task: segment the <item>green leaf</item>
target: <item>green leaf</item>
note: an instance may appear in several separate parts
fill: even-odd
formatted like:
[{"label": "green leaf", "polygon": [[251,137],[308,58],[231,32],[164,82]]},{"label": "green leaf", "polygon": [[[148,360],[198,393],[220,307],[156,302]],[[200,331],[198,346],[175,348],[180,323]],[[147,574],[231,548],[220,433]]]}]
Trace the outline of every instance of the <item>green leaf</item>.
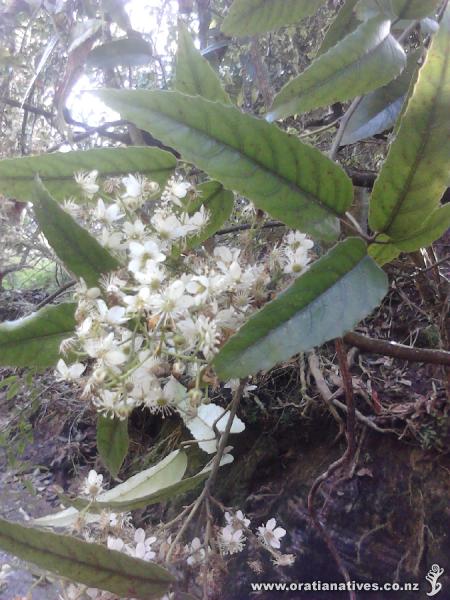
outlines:
[{"label": "green leaf", "polygon": [[115,503],[120,503],[124,506],[132,505],[144,498],[157,494],[162,490],[178,483],[183,477],[187,467],[187,453],[176,450],[152,467],[138,473],[119,485],[99,495],[95,503],[87,502],[79,498],[74,500],[64,497],[63,502],[73,507],[34,520],[34,524],[45,527],[69,527],[77,520],[79,512],[75,507],[83,509],[89,504],[89,511],[86,515],[87,522],[93,522],[99,519],[91,513],[96,512],[96,506],[101,505],[100,513],[103,507]]},{"label": "green leaf", "polygon": [[335,46],[314,60],[304,72],[284,86],[275,98],[271,111],[267,116],[267,120],[271,121],[332,104],[338,101],[345,101],[375,89],[382,85],[386,84],[401,73],[406,63],[405,51],[390,33],[390,21],[381,19],[373,19],[361,25]]},{"label": "green leaf", "polygon": [[[212,462],[195,475],[168,485],[162,487],[147,495],[125,500],[120,498],[114,500],[104,501],[99,498],[96,502],[89,502],[83,499],[77,499],[68,501],[74,506],[80,509],[85,509],[89,507],[89,511],[100,513],[104,510],[122,512],[126,512],[139,509],[165,501],[186,493],[194,489],[203,481],[208,477],[212,469]],[[221,466],[227,465],[230,461],[225,456],[221,462]]]},{"label": "green leaf", "polygon": [[178,91],[193,96],[198,95],[203,97],[212,101],[217,101],[227,104],[231,104],[231,100],[223,87],[217,74],[208,62],[196,48],[189,32],[183,22],[179,20],[178,45],[175,87]]},{"label": "green leaf", "polygon": [[337,245],[316,262],[287,289],[255,315],[224,345],[213,361],[213,365],[221,379],[241,378],[264,369],[268,369],[302,351],[307,351],[349,331],[378,305],[388,290],[387,277],[368,255],[364,242],[357,238],[350,238]]},{"label": "green leaf", "polygon": [[59,347],[61,342],[73,334],[76,324],[74,316],[76,304],[72,303],[63,303],[58,305],[46,307],[26,317],[13,321],[7,321],[0,324],[0,364],[4,366],[17,367],[48,367],[54,365],[59,357]]},{"label": "green leaf", "polygon": [[259,207],[288,225],[302,230],[317,238],[336,239],[339,226],[336,216],[344,214],[352,201],[353,191],[351,181],[342,169],[314,148],[287,134],[274,125],[241,112],[236,108],[208,101],[199,97],[191,97],[176,92],[154,91],[101,90],[98,94],[103,101],[143,129],[148,130],[159,139],[180,151],[184,160],[191,162],[222,183],[226,188],[234,190],[249,198]]},{"label": "green leaf", "polygon": [[407,60],[407,66],[401,75],[386,85],[376,90],[363,98],[355,111],[345,125],[343,137],[341,143],[343,145],[352,144],[386,130],[394,125],[403,106],[410,84],[418,69],[418,60],[421,55],[421,50],[409,53]]},{"label": "green leaf", "polygon": [[153,563],[133,558],[123,553],[111,550],[99,544],[85,542],[72,536],[61,535],[26,526],[0,519],[0,547],[5,551],[25,561],[30,562],[43,569],[90,587],[106,590],[125,598],[136,598],[144,600],[158,600],[167,590],[169,585],[174,579],[168,571]]},{"label": "green leaf", "polygon": [[317,55],[318,56],[326,52],[359,26],[359,21],[356,17],[354,8],[359,0],[346,0],[329,28],[319,49]]},{"label": "green leaf", "polygon": [[441,0],[359,0],[356,9],[357,15],[361,20],[365,20],[381,14],[390,19],[420,19],[428,16],[435,12]]},{"label": "green leaf", "polygon": [[188,249],[194,248],[201,244],[212,236],[218,231],[231,215],[234,204],[234,196],[232,192],[225,190],[221,184],[215,181],[211,181],[197,186],[200,194],[196,201],[189,204],[189,214],[195,213],[203,205],[208,212],[209,216],[208,222],[201,232],[194,236],[187,238],[186,243]]},{"label": "green leaf", "polygon": [[128,66],[133,67],[138,66],[147,65],[153,54],[151,46],[144,40],[140,38],[124,38],[105,43],[94,48],[87,57],[86,62],[87,67],[103,69],[108,69],[120,66]]},{"label": "green leaf", "polygon": [[408,252],[413,252],[421,248],[429,247],[433,242],[441,237],[450,227],[450,203],[440,207],[432,213],[421,228],[409,237],[403,239],[395,238],[395,245],[403,251]]},{"label": "green leaf", "polygon": [[274,30],[286,25],[291,25],[315,13],[320,6],[324,3],[324,0],[234,0],[234,1],[222,25],[222,30],[226,35],[235,36],[248,36],[263,33]]},{"label": "green leaf", "polygon": [[387,158],[375,183],[370,204],[369,221],[372,230],[386,233],[394,243],[420,231],[430,216],[438,207],[448,183],[448,160],[450,153],[450,121],[448,114],[450,103],[450,9],[447,8],[439,30],[432,43],[401,121],[396,138],[390,148]]},{"label": "green leaf", "polygon": [[[434,211],[419,230],[401,239],[397,238],[387,247],[383,245],[374,244],[369,247],[369,253],[374,257],[374,251],[377,262],[383,264],[392,260],[392,258],[384,259],[391,256],[394,258],[401,252],[413,252],[419,249],[430,246],[433,242],[441,237],[450,228],[450,204],[447,204]],[[391,238],[383,234],[376,239],[391,241]],[[377,251],[375,250],[370,251],[371,246],[377,246],[382,249]],[[394,257],[395,249],[397,253]]]},{"label": "green leaf", "polygon": [[171,175],[176,165],[176,158],[170,153],[156,148],[130,147],[128,148],[108,148],[39,155],[30,157],[6,159],[0,161],[0,190],[2,194],[15,198],[20,201],[29,201],[34,187],[34,179],[37,173],[50,193],[58,200],[63,200],[71,196],[82,196],[81,187],[74,181],[74,173],[80,171],[91,171],[95,169],[99,172],[98,181],[110,177],[119,177],[138,172],[157,182],[163,187]]},{"label": "green leaf", "polygon": [[113,477],[117,477],[119,471],[128,452],[129,445],[128,426],[128,420],[121,420],[117,418],[110,418],[99,416],[97,422],[97,449],[103,462]]},{"label": "green leaf", "polygon": [[53,199],[38,179],[36,182],[33,197],[34,212],[40,227],[48,242],[68,270],[78,277],[83,278],[88,287],[95,287],[101,275],[117,269],[121,264],[82,227]]},{"label": "green leaf", "polygon": [[380,244],[370,244],[368,248],[368,254],[375,260],[378,265],[382,266],[390,262],[399,256],[401,253],[400,249],[396,248],[392,243],[389,243],[389,237],[383,234],[378,236],[378,240],[386,243]]}]

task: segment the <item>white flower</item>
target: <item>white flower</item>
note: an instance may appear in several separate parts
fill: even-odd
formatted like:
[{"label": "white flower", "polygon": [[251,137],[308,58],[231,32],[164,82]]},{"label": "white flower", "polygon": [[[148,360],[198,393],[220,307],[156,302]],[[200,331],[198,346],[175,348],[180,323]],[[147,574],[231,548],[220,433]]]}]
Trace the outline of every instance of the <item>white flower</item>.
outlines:
[{"label": "white flower", "polygon": [[133,272],[141,271],[146,265],[147,261],[151,261],[157,263],[165,261],[166,257],[161,251],[157,243],[151,239],[142,243],[134,241],[131,241],[129,245],[129,251],[131,259],[128,266],[129,270]]},{"label": "white flower", "polygon": [[63,359],[60,359],[56,365],[57,371],[55,372],[58,381],[66,380],[69,381],[74,381],[80,378],[86,368],[86,366],[80,363],[74,363],[68,366]]},{"label": "white flower", "polygon": [[220,545],[224,554],[234,554],[239,552],[243,550],[245,541],[245,537],[242,530],[236,530],[231,526],[227,525],[227,526],[221,529],[220,536]]},{"label": "white flower", "polygon": [[145,191],[145,178],[139,174],[135,175],[129,174],[128,176],[123,178],[122,181],[126,189],[124,194],[121,197],[125,200],[130,199],[140,199],[144,195]]},{"label": "white flower", "polygon": [[85,343],[85,351],[93,358],[101,359],[105,364],[107,366],[117,366],[122,364],[127,361],[127,356],[125,352],[117,346],[117,342],[114,338],[114,332],[112,332],[103,338],[98,340],[87,339]]},{"label": "white flower", "polygon": [[248,528],[250,524],[250,520],[246,518],[242,511],[238,510],[235,514],[230,514],[229,512],[225,512],[225,519],[227,523],[235,528],[239,528],[239,526],[243,526]]},{"label": "white flower", "polygon": [[192,540],[191,544],[185,547],[185,552],[190,554],[187,559],[187,565],[194,566],[204,561],[206,554],[205,550],[202,546],[200,539],[196,537]]},{"label": "white flower", "polygon": [[88,496],[92,499],[94,499],[102,492],[103,488],[103,475],[99,474],[94,470],[90,470],[88,475],[84,482],[83,493]]},{"label": "white flower", "polygon": [[100,221],[110,225],[115,221],[122,218],[125,215],[121,211],[120,207],[116,203],[106,206],[103,200],[99,198],[97,205],[94,215]]},{"label": "white flower", "polygon": [[126,305],[127,314],[135,314],[140,312],[149,308],[149,300],[151,293],[150,288],[146,287],[141,287],[137,294],[123,297],[123,301]]},{"label": "white flower", "polygon": [[91,301],[97,298],[101,295],[101,290],[97,287],[88,288],[86,284],[81,277],[78,283],[75,288],[75,295],[76,299],[81,300]]},{"label": "white flower", "polygon": [[158,263],[151,260],[147,260],[144,267],[140,270],[133,273],[136,280],[142,285],[147,285],[151,290],[156,291],[160,289],[162,283],[166,277],[166,272],[161,263]]},{"label": "white flower", "polygon": [[186,290],[194,296],[194,301],[196,305],[199,305],[206,301],[212,293],[211,286],[211,279],[204,275],[194,275],[186,285]]},{"label": "white flower", "polygon": [[175,215],[171,214],[168,215],[166,211],[156,211],[151,219],[151,223],[158,235],[163,240],[175,240],[184,236],[186,232],[185,228]]},{"label": "white flower", "polygon": [[109,309],[104,301],[100,299],[101,300],[97,300],[97,307],[100,317],[100,321],[107,324],[112,326],[119,325],[125,323],[128,319],[125,315],[125,308],[120,306],[114,306]]},{"label": "white flower", "polygon": [[185,285],[180,279],[172,283],[164,289],[159,294],[153,294],[149,299],[149,304],[152,311],[163,319],[174,318],[179,316],[186,312],[188,308],[192,305],[192,298],[185,293]]},{"label": "white flower", "polygon": [[280,539],[285,536],[286,532],[282,527],[276,527],[276,520],[272,517],[265,525],[258,527],[258,534],[263,542],[263,543],[272,548],[279,549],[280,547]]},{"label": "white flower", "polygon": [[163,416],[169,415],[174,409],[177,402],[182,401],[185,395],[185,389],[174,377],[170,377],[168,381],[162,388],[156,379],[149,388],[146,396],[143,400],[144,404],[149,408],[152,413],[159,413]]},{"label": "white flower", "polygon": [[107,541],[107,545],[108,549],[113,550],[120,552],[125,552],[125,545],[124,541],[120,538],[116,538],[112,536],[108,536]]},{"label": "white flower", "polygon": [[195,319],[190,318],[180,321],[177,325],[186,342],[189,349],[198,348],[204,355],[207,359],[211,358],[217,348],[219,342],[220,336],[215,322],[202,315],[200,315]]},{"label": "white flower", "polygon": [[295,556],[291,554],[285,554],[287,555],[280,554],[272,560],[275,566],[282,566],[280,567],[288,566],[292,566],[295,562]]},{"label": "white flower", "polygon": [[131,397],[124,398],[119,392],[106,389],[100,391],[100,395],[93,398],[93,402],[99,412],[109,417],[116,417],[122,420],[126,419],[138,404],[137,400]]},{"label": "white flower", "polygon": [[180,179],[171,178],[168,183],[162,195],[162,200],[168,201],[172,202],[178,206],[182,206],[181,199],[185,198],[188,192],[192,187],[190,183],[186,181],[183,181]]},{"label": "white flower", "polygon": [[189,217],[186,213],[182,222],[185,229],[185,234],[190,235],[195,234],[199,232],[205,227],[208,222],[209,218],[209,214],[203,205],[199,210]]},{"label": "white flower", "polygon": [[10,565],[5,563],[0,568],[0,590],[5,584],[7,579],[12,573],[12,569]]},{"label": "white flower", "polygon": [[104,228],[101,231],[99,242],[100,241],[101,245],[112,250],[120,250],[122,247],[122,234],[119,232],[114,232]]},{"label": "white flower", "polygon": [[138,219],[132,223],[127,221],[123,225],[123,230],[126,237],[129,240],[141,241],[145,236],[145,231],[146,229],[144,223]]},{"label": "white flower", "polygon": [[92,198],[99,190],[99,185],[95,182],[98,175],[98,171],[94,170],[90,172],[86,172],[82,171],[75,173],[74,177],[77,184],[81,187],[83,192],[88,198]]},{"label": "white flower", "polygon": [[[209,454],[216,452],[217,448],[217,441],[213,427],[214,423],[218,432],[224,433],[229,417],[229,411],[226,411],[221,407],[213,403],[200,405],[197,411],[197,415],[193,418],[186,421],[186,425],[194,437],[199,443],[200,448]],[[241,433],[245,428],[245,424],[235,415],[231,426],[230,433]]]},{"label": "white flower", "polygon": [[226,246],[216,246],[214,250],[214,257],[219,261],[228,264],[237,259],[240,253],[240,249],[231,249]]},{"label": "white flower", "polygon": [[306,234],[301,233],[297,231],[292,231],[287,234],[284,238],[284,243],[291,247],[294,251],[302,247],[306,252],[314,247],[314,242],[308,238],[307,238]]},{"label": "white flower", "polygon": [[153,536],[147,538],[145,532],[142,528],[138,528],[135,532],[134,536],[135,548],[128,546],[128,554],[134,557],[142,560],[149,561],[155,558],[156,554],[151,548],[152,544],[156,541],[157,538]]},{"label": "white flower", "polygon": [[294,251],[289,249],[285,252],[284,263],[284,267],[283,272],[287,274],[298,274],[304,271],[310,261],[310,258],[307,253],[307,250],[300,246],[298,249]]}]

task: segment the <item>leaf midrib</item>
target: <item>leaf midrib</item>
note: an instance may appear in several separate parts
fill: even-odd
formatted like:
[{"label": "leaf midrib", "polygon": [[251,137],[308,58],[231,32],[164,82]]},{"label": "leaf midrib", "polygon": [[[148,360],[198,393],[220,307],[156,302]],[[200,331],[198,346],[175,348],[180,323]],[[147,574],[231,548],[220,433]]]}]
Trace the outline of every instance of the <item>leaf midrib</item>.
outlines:
[{"label": "leaf midrib", "polygon": [[[356,67],[355,66],[369,58],[385,44],[388,42],[390,37],[395,40],[389,32],[385,38],[378,44],[374,47],[365,52],[365,53],[356,60],[339,69],[334,71],[332,75],[327,77],[325,81],[321,80],[316,84],[303,90],[299,93],[294,95],[282,103],[271,112],[275,112],[280,108],[301,99],[301,97],[312,92],[315,92],[326,86],[331,82],[338,80],[342,75],[342,71],[346,72]],[[333,51],[333,47],[324,54],[319,58],[325,57],[328,52]],[[297,77],[300,77],[304,74],[301,74]],[[294,83],[294,79],[292,83]]]},{"label": "leaf midrib", "polygon": [[[190,124],[188,125],[184,122],[173,116],[163,112],[161,108],[156,108],[147,109],[141,105],[131,109],[140,112],[148,111],[159,114],[178,125],[192,129],[195,132],[206,137],[223,146],[227,151],[238,152],[240,156],[256,165],[259,168],[271,176],[275,178],[285,186],[289,187],[292,191],[298,195],[302,195],[328,213],[338,218],[342,217],[344,213],[340,213],[325,204],[316,196],[312,193],[302,189],[298,185],[279,174],[271,170],[265,165],[261,163],[253,157],[250,157],[244,153],[241,146],[238,148],[214,137],[208,132]],[[206,100],[206,102],[219,105],[231,111],[236,109],[235,107],[224,104],[218,101],[214,101]],[[252,117],[256,120],[264,124],[263,120]],[[206,161],[208,156],[202,155]],[[345,171],[341,173],[345,177]],[[147,125],[141,128],[145,129]],[[146,123],[148,120],[144,118]],[[186,158],[186,162],[190,162]],[[296,165],[298,163],[296,158]]]},{"label": "leaf midrib", "polygon": [[[426,120],[425,132],[417,152],[415,158],[410,167],[409,172],[401,191],[400,196],[393,209],[390,217],[387,223],[378,233],[384,233],[388,231],[396,219],[408,195],[411,184],[414,179],[417,170],[424,156],[426,148],[430,140],[432,131],[431,124],[434,119],[441,94],[443,90],[445,82],[445,77],[450,56],[449,50],[450,43],[448,43],[444,52],[445,59],[441,72],[438,89],[438,93],[434,97],[431,109]],[[415,85],[419,85],[420,79]]]},{"label": "leaf midrib", "polygon": [[[74,561],[73,556],[68,556],[56,551],[46,549],[41,543],[37,546],[32,543],[28,540],[25,542],[18,539],[12,535],[1,531],[0,534],[0,540],[5,539],[10,540],[10,542],[21,547],[27,548],[33,551],[37,551],[42,554],[46,554],[50,557],[56,557],[59,559],[66,561],[74,562],[90,569],[98,568],[99,566],[83,560],[77,556]],[[153,583],[151,584],[162,585],[168,584],[174,579],[152,579],[139,575],[134,574],[132,575],[124,569],[124,571],[114,570],[101,564],[100,567],[103,572],[116,576],[128,577],[137,580],[143,584]],[[62,540],[66,541],[67,536],[57,536]],[[98,546],[103,549],[103,547],[96,544],[89,544],[92,546]],[[73,539],[69,538],[70,542],[73,543]],[[111,550],[109,552],[115,552],[117,551]],[[118,551],[117,555],[121,555]],[[141,559],[134,559],[139,561]],[[20,526],[26,529],[26,527]]]}]

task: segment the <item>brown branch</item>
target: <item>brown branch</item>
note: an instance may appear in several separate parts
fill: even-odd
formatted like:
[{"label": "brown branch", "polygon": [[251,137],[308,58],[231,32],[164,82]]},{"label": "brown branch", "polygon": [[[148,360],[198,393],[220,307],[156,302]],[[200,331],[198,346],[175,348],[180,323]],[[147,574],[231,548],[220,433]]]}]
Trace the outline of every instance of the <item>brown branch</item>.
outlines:
[{"label": "brown branch", "polygon": [[50,303],[55,299],[61,294],[72,287],[76,284],[76,280],[71,280],[59,288],[53,293],[48,296],[38,304],[35,308],[35,310],[38,310],[43,307]]},{"label": "brown branch", "polygon": [[[254,225],[247,223],[245,224],[237,225],[222,229],[216,232],[214,235],[223,235],[248,230],[254,227]],[[256,228],[261,229],[279,227],[287,227],[284,223],[277,221],[270,221]]]},{"label": "brown branch", "polygon": [[39,107],[37,107],[27,103],[23,103],[6,97],[0,97],[0,102],[12,107],[21,109],[25,111],[30,112],[39,116],[41,116],[49,120],[52,120],[54,116],[52,112]]},{"label": "brown branch", "polygon": [[[328,548],[336,564],[346,583],[351,581],[349,572],[343,561],[333,540],[318,516],[314,504],[316,495],[323,482],[330,478],[332,474],[339,469],[348,467],[354,454],[356,446],[355,441],[355,427],[356,421],[354,400],[352,382],[342,338],[336,338],[335,343],[339,365],[346,395],[347,417],[347,426],[346,430],[347,448],[340,458],[330,465],[326,472],[317,477],[310,489],[307,501],[308,510],[314,525],[320,534]],[[349,591],[349,600],[356,600],[356,596],[353,591]]]},{"label": "brown branch", "polygon": [[349,344],[355,346],[362,351],[377,354],[388,356],[411,362],[418,362],[450,366],[450,352],[444,350],[434,349],[417,348],[384,340],[371,338],[351,331],[344,336],[344,341]]},{"label": "brown branch", "polygon": [[355,413],[355,405],[352,379],[342,338],[337,338],[335,341],[335,347],[344,388],[347,410],[346,436],[347,442],[346,461],[349,462],[353,456],[356,448],[355,439],[355,426],[356,422]]},{"label": "brown branch", "polygon": [[354,185],[360,187],[364,187],[372,189],[378,173],[371,171],[359,170],[348,167],[344,168],[351,179]]}]

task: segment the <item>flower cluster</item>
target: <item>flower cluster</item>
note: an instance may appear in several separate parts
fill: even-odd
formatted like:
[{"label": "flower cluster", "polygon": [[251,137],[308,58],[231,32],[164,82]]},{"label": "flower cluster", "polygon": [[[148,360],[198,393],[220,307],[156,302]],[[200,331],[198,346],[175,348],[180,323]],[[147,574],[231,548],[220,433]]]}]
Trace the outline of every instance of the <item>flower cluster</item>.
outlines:
[{"label": "flower cluster", "polygon": [[[303,233],[289,232],[282,242],[258,260],[251,260],[251,252],[219,244],[209,253],[203,247],[192,249],[190,242],[207,225],[209,216],[199,192],[193,184],[180,178],[172,178],[161,193],[158,185],[138,175],[131,175],[121,180],[107,180],[103,187],[113,198],[100,191],[97,172],[88,173],[76,173],[76,179],[89,201],[84,207],[67,200],[64,207],[117,256],[123,267],[103,278],[98,287],[88,288],[83,281],[79,282],[76,294],[78,300],[76,336],[63,342],[61,349],[79,355],[79,362],[69,365],[61,359],[57,366],[57,378],[83,382],[83,397],[91,400],[99,412],[107,416],[125,419],[137,406],[165,416],[178,412],[202,449],[208,453],[216,452],[218,435],[225,430],[228,414],[219,406],[208,401],[208,385],[217,383],[208,365],[224,341],[245,322],[250,314],[265,303],[274,291],[274,282],[288,283],[291,276],[306,268],[312,243]],[[231,432],[236,433],[244,430],[244,423],[235,416]],[[233,390],[237,383],[232,380],[225,385]],[[82,363],[90,358],[89,371]],[[245,393],[249,393],[253,386],[247,386]]]}]

